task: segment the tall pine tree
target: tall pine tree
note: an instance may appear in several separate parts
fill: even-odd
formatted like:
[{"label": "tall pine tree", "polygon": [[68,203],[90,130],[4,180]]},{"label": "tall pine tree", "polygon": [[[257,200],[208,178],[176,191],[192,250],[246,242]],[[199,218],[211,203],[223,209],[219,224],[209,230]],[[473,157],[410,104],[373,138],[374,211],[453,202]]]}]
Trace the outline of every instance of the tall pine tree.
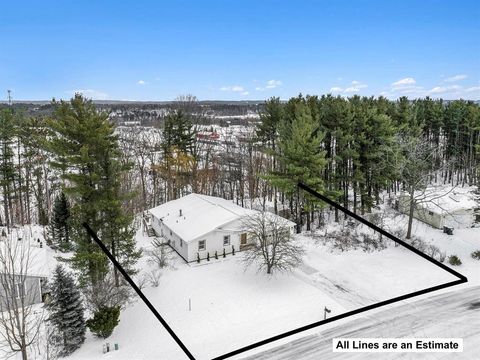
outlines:
[{"label": "tall pine tree", "polygon": [[89,236],[81,224],[87,222],[127,271],[134,272],[134,265],[141,254],[135,250],[135,242],[131,227],[132,215],[126,213],[122,206],[123,202],[131,195],[120,193],[120,181],[122,173],[130,167],[121,163],[118,143],[113,124],[109,120],[109,113],[97,111],[93,103],[77,94],[71,101],[57,104],[53,117],[48,123],[50,130],[50,139],[47,146],[53,157],[51,165],[60,171],[64,183],[63,190],[72,202],[71,215],[72,232],[71,237],[75,244],[75,254],[70,260],[74,269],[79,271],[81,285],[93,284],[105,278],[109,270],[107,258]]}]

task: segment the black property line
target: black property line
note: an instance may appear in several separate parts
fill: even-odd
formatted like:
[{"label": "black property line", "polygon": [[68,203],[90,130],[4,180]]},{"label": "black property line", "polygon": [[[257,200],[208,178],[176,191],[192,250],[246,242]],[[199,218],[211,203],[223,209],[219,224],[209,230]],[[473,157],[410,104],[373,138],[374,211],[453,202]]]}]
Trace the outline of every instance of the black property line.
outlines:
[{"label": "black property line", "polygon": [[320,194],[309,187],[302,183],[298,183],[298,187],[306,191],[321,200],[338,209],[357,220],[408,249],[458,278],[459,279],[453,281],[414,292],[376,303],[323,320],[268,338],[214,358],[211,360],[222,360],[267,344],[281,339],[322,325],[367,311],[371,310],[397,302],[443,289],[464,283],[468,281],[466,277],[423,253],[409,244],[401,240],[389,233],[326,197]]},{"label": "black property line", "polygon": [[325,324],[351,316],[367,311],[411,298],[417,296],[419,296],[431,292],[446,288],[466,282],[463,280],[456,280],[451,282],[439,285],[390,299],[370,305],[344,313],[298,328],[249,345],[212,359],[213,360],[222,360],[239,354],[278,340]]},{"label": "black property line", "polygon": [[118,262],[115,258],[105,246],[95,233],[86,222],[81,225],[83,225],[92,239],[96,242],[101,249],[107,256],[113,264],[118,270],[143,301],[168,332],[180,347],[190,360],[195,360],[194,356],[190,352],[187,348],[162,317],[148,299],[138,287],[128,274]]},{"label": "black property line", "polygon": [[[214,358],[211,360],[220,360],[228,358],[264,345],[281,339],[322,325],[367,311],[428,293],[464,283],[468,281],[466,277],[432,258],[373,224],[347,209],[303,184],[299,182],[298,187],[350,216],[420,256],[460,279],[454,281],[435,286],[407,294],[383,301],[325,319],[260,341]],[[90,227],[85,222],[83,225],[89,234],[95,241],[136,292],[142,300],[174,339],[190,360],[196,360],[190,352],[153,306],[148,299],[137,286],[123,268],[116,260]]]},{"label": "black property line", "polygon": [[356,214],[344,207],[324,196],[315,191],[302,183],[298,183],[298,187],[306,191],[312,195],[345,213],[356,220],[362,223],[399,244],[432,263],[460,279],[467,281],[467,278],[463,275],[445,265],[422,252],[417,249],[411,245],[403,241]]}]

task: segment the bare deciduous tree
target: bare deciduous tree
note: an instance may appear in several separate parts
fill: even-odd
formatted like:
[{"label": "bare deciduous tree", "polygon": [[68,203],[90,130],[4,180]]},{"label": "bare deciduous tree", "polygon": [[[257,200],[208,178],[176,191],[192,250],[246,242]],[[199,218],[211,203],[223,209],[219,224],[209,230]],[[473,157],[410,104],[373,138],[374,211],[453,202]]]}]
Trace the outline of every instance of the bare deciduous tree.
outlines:
[{"label": "bare deciduous tree", "polygon": [[250,247],[246,250],[243,258],[247,266],[254,264],[258,264],[258,270],[266,270],[267,274],[271,274],[273,270],[284,271],[288,271],[300,264],[302,261],[303,249],[294,239],[291,229],[287,220],[268,212],[260,212],[256,214],[246,216],[243,220],[243,225],[252,243]]},{"label": "bare deciduous tree", "polygon": [[5,237],[1,237],[0,246],[0,350],[6,354],[13,355],[17,353],[21,353],[22,359],[27,360],[29,349],[37,340],[43,319],[43,311],[35,310],[34,301],[35,297],[39,295],[38,281],[31,281],[31,273],[33,256],[31,256],[30,245],[26,239],[20,240],[23,236],[18,234],[14,237],[12,232]]},{"label": "bare deciduous tree", "polygon": [[121,280],[119,286],[117,285],[112,271],[105,278],[95,283],[89,285],[83,289],[83,293],[86,299],[87,308],[93,313],[101,309],[106,307],[110,308],[119,307],[123,308],[133,300],[134,295],[133,290],[126,282]]}]

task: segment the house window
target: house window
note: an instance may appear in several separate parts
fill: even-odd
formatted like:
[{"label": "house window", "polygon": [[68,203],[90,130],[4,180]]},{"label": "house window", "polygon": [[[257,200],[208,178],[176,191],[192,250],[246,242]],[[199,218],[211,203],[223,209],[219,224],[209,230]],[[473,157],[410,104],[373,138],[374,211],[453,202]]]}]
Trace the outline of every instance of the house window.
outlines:
[{"label": "house window", "polygon": [[223,238],[223,246],[229,246],[230,244],[230,235],[225,235]]},{"label": "house window", "polygon": [[198,243],[198,250],[201,251],[205,250],[206,248],[206,240],[200,240]]},{"label": "house window", "polygon": [[172,231],[170,229],[170,236],[172,236]]},{"label": "house window", "polygon": [[183,247],[183,240],[181,239],[179,240],[180,244],[180,247]]},{"label": "house window", "polygon": [[25,283],[17,283],[19,284],[15,284],[14,287],[15,297],[18,299],[25,297]]}]

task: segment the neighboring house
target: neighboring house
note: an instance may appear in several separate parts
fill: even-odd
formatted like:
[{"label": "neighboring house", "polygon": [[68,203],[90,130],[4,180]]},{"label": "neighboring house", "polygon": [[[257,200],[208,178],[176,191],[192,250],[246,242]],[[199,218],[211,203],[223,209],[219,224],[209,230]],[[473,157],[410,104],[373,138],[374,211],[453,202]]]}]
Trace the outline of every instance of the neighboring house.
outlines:
[{"label": "neighboring house", "polygon": [[[46,277],[38,275],[26,275],[25,277],[18,275],[0,274],[0,302],[4,302],[7,292],[11,300],[13,294],[17,301],[24,300],[24,304],[28,306],[35,304],[42,303],[43,299],[46,282]],[[5,289],[12,289],[13,286],[13,290],[6,291]]]},{"label": "neighboring house", "polygon": [[[176,200],[165,203],[150,210],[151,218],[150,224],[157,235],[163,237],[169,244],[185,261],[190,262],[215,256],[215,252],[220,256],[237,251],[242,251],[252,244],[243,223],[243,217],[260,213],[257,211],[243,208],[228,200],[222,198],[203,195],[193,193]],[[292,233],[296,223],[285,220],[289,229]],[[278,216],[268,212],[268,216]]]},{"label": "neighboring house", "polygon": [[[445,226],[455,228],[463,228],[470,227],[480,223],[480,206],[471,188],[427,188],[423,194],[416,193],[415,196],[420,199],[414,208],[413,217],[434,227],[441,229]],[[408,194],[401,194],[398,199],[398,210],[403,213],[409,215],[409,210],[410,200]]]}]

